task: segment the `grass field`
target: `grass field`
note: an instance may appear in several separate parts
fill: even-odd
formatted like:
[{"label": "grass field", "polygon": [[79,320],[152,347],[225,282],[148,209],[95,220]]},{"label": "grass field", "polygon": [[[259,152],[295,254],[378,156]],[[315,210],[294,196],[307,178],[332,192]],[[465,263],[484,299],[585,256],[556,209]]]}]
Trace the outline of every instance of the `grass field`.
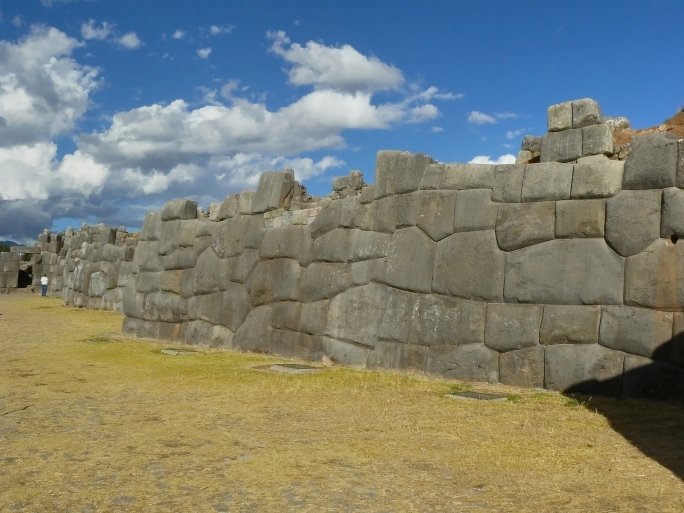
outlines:
[{"label": "grass field", "polygon": [[[130,340],[120,336],[121,315],[62,307],[60,300],[19,293],[0,297],[0,512],[396,512],[684,512],[684,408],[679,404],[601,400],[578,401],[555,393],[519,390],[492,385],[464,384],[416,375],[328,367],[312,374],[280,374],[259,368],[285,359],[201,348],[197,355],[169,356],[159,350],[180,345]],[[504,402],[464,401],[444,397],[455,388],[507,393]]]}]

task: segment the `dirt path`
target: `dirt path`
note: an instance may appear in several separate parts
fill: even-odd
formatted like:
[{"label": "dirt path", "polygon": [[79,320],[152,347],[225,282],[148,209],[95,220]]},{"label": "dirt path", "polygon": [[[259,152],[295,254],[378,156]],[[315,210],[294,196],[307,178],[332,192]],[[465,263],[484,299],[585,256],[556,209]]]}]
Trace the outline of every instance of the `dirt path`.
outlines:
[{"label": "dirt path", "polygon": [[[482,512],[523,511],[684,512],[684,484],[677,473],[648,457],[614,430],[607,418],[561,395],[475,385],[478,390],[496,390],[513,395],[505,402],[465,402],[443,397],[455,383],[411,375],[329,368],[316,373],[296,375],[269,372],[254,368],[280,360],[271,357],[204,350],[193,356],[168,356],[159,352],[165,345],[119,338],[120,316],[110,312],[93,312],[63,307],[58,300],[26,294],[0,296],[0,512],[137,512]],[[642,419],[644,434],[657,428],[672,435],[659,438],[663,451],[681,463],[684,413],[678,405],[611,402],[609,406],[629,418]]]}]

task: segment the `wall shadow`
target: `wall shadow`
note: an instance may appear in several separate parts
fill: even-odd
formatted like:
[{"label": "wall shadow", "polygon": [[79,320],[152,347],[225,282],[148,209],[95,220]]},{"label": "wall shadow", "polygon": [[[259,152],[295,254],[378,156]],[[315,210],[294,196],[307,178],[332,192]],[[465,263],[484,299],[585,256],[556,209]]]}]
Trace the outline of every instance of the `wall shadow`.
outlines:
[{"label": "wall shadow", "polygon": [[578,400],[588,408],[603,415],[614,429],[645,455],[670,470],[684,481],[684,333],[681,333],[654,351],[652,363],[631,369],[626,367],[624,375],[606,380],[589,380],[575,385],[562,392]]}]

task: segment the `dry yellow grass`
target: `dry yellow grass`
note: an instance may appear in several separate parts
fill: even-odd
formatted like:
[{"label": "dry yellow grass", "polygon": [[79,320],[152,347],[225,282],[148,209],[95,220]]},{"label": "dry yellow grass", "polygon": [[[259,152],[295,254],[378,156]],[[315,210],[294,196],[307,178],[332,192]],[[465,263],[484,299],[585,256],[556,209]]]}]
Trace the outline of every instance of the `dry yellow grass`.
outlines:
[{"label": "dry yellow grass", "polygon": [[455,382],[405,374],[330,368],[314,374],[295,375],[272,373],[254,367],[284,359],[203,349],[197,356],[168,356],[159,353],[167,344],[128,340],[117,335],[122,319],[118,314],[65,308],[58,300],[26,294],[0,296],[0,512],[27,512],[419,512],[684,512],[684,484],[681,479],[684,412],[678,404],[601,401],[581,404],[557,394],[475,385],[475,389],[517,394],[505,402],[468,402],[444,398]]}]

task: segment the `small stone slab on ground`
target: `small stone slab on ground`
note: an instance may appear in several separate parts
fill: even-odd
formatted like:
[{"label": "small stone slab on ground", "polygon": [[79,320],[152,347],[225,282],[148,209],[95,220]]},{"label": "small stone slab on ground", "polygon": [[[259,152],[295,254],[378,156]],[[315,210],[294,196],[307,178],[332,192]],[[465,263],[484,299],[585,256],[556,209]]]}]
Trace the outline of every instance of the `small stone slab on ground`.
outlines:
[{"label": "small stone slab on ground", "polygon": [[504,394],[500,394],[486,393],[470,391],[465,391],[461,392],[457,392],[448,394],[445,396],[452,399],[464,400],[479,401],[504,401],[508,399],[508,395]]},{"label": "small stone slab on ground", "polygon": [[186,349],[166,348],[165,349],[161,349],[161,354],[178,356],[176,355],[195,355],[200,354],[198,351]]},{"label": "small stone slab on ground", "polygon": [[315,372],[320,371],[320,368],[310,366],[305,364],[283,363],[284,364],[262,365],[258,366],[254,368],[292,374],[302,374]]}]

